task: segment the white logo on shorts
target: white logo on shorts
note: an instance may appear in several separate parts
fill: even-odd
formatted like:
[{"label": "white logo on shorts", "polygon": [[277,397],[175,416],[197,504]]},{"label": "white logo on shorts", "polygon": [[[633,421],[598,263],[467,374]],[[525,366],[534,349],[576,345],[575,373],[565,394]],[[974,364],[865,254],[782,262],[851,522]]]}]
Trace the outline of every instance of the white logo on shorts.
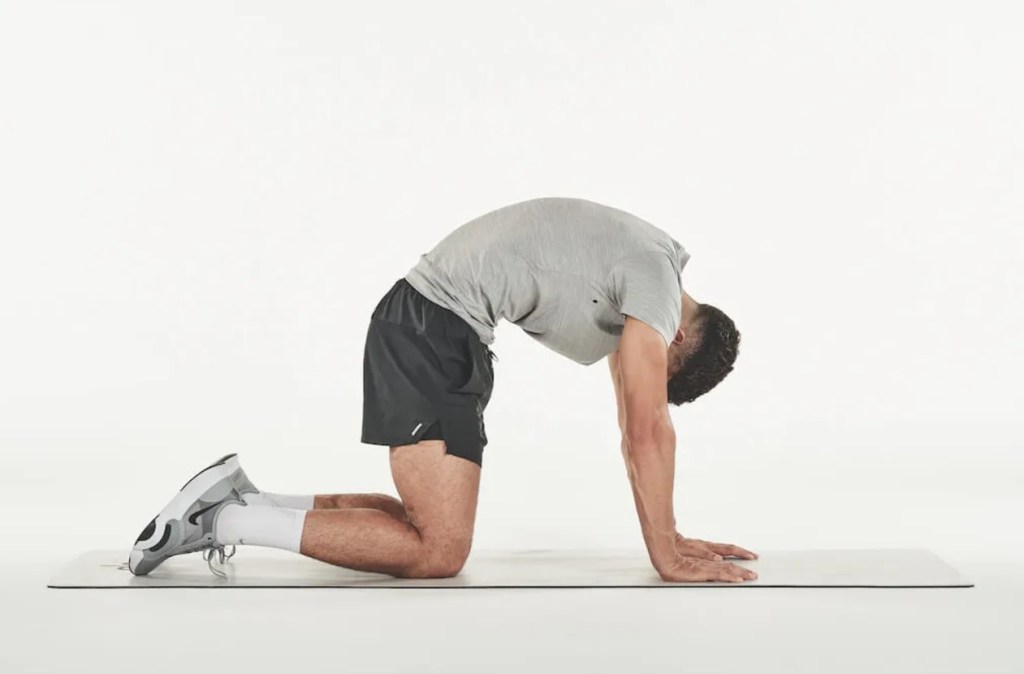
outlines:
[{"label": "white logo on shorts", "polygon": [[412,429],[411,435],[415,435],[416,431],[422,426],[422,422],[419,422],[413,430]]}]

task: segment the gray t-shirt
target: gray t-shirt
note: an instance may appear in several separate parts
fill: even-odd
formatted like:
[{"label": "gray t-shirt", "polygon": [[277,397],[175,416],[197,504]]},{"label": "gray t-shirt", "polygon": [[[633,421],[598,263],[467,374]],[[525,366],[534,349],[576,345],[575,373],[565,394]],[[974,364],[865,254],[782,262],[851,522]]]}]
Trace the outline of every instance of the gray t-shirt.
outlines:
[{"label": "gray t-shirt", "polygon": [[488,346],[494,342],[494,329],[500,318],[511,322],[549,348],[581,364],[590,365],[618,349],[626,314],[653,326],[670,344],[680,323],[682,290],[680,275],[690,255],[676,240],[655,226],[627,212],[582,199],[553,197],[534,199],[502,207],[474,219],[455,229],[420,259],[404,278],[420,293],[464,319]]}]

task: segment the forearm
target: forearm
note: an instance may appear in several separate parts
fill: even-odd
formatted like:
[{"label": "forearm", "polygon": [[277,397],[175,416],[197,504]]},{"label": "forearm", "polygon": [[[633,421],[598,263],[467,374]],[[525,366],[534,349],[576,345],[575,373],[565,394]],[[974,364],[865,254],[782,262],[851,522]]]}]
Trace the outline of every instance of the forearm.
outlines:
[{"label": "forearm", "polygon": [[659,425],[657,431],[642,438],[630,438],[624,434],[621,447],[633,493],[636,508],[644,539],[652,563],[659,572],[675,560],[676,525],[673,507],[674,467],[675,463],[675,433],[670,423]]}]

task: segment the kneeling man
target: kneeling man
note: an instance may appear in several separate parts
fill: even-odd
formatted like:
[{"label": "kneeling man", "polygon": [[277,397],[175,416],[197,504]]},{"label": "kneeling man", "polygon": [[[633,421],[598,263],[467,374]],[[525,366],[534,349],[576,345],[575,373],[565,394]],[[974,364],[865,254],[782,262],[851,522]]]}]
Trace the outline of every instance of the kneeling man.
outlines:
[{"label": "kneeling man", "polygon": [[129,569],[143,576],[171,556],[197,551],[224,561],[227,546],[258,545],[288,550],[339,566],[407,578],[452,577],[460,572],[470,552],[486,435],[484,415],[494,384],[494,327],[503,319],[518,326],[541,344],[585,366],[606,357],[617,400],[622,451],[650,561],[665,581],[741,581],[757,578],[755,573],[723,558],[756,559],[756,554],[736,546],[683,537],[677,532],[673,509],[675,434],[667,406],[691,402],[714,387],[734,368],[740,336],[732,320],[717,307],[697,302],[682,288],[681,273],[691,255],[666,232],[627,212],[580,198],[539,198],[502,207],[463,224],[438,243],[382,296],[372,313],[365,342],[362,442],[389,447],[391,471],[400,499],[381,494],[285,495],[257,490],[231,453],[198,473],[143,530],[130,553]]}]

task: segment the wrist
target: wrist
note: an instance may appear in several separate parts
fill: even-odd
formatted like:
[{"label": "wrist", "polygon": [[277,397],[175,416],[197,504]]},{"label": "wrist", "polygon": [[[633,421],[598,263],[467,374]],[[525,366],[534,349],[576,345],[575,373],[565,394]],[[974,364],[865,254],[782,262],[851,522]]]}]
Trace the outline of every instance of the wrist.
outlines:
[{"label": "wrist", "polygon": [[674,562],[676,557],[675,542],[675,533],[667,536],[660,536],[648,546],[649,555],[652,563],[656,570],[661,571],[670,567]]}]

